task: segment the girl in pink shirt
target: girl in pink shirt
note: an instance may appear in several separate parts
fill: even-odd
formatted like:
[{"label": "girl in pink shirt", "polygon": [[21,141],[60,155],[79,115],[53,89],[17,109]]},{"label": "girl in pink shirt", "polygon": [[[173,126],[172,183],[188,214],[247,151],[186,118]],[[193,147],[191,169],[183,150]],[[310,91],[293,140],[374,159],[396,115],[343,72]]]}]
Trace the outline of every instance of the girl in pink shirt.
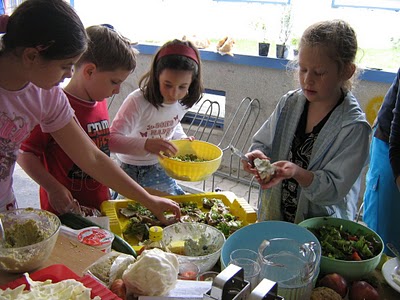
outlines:
[{"label": "girl in pink shirt", "polygon": [[[12,188],[12,176],[21,143],[36,125],[40,125],[43,132],[48,132],[79,167],[95,179],[128,198],[137,200],[151,210],[163,222],[167,222],[163,212],[170,211],[177,217],[181,216],[179,206],[172,200],[151,195],[127,175],[106,155],[96,147],[74,119],[74,114],[64,93],[58,86],[65,78],[71,77],[72,67],[78,60],[87,47],[87,38],[85,29],[75,11],[64,0],[28,0],[19,5],[10,17],[4,15],[0,16],[0,33],[5,33],[2,37],[2,47],[0,51],[0,212],[18,207]],[[73,198],[66,199],[64,212],[75,211],[77,208]],[[33,178],[40,184],[41,178]]]}]

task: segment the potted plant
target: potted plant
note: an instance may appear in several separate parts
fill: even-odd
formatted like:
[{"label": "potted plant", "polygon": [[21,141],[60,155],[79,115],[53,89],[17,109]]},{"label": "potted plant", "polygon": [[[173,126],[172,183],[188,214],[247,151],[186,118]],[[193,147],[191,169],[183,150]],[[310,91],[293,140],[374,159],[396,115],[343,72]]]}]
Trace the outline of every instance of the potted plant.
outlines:
[{"label": "potted plant", "polygon": [[288,54],[288,48],[286,44],[291,34],[292,26],[293,25],[292,21],[292,7],[289,5],[285,5],[282,14],[280,22],[280,29],[279,38],[280,42],[276,46],[276,54],[277,58],[287,58]]},{"label": "potted plant", "polygon": [[256,30],[260,33],[261,40],[262,41],[258,43],[259,49],[258,47],[259,55],[262,56],[268,56],[270,44],[268,41],[267,36],[267,27],[266,23],[262,21],[258,21],[255,25],[256,26]]},{"label": "potted plant", "polygon": [[299,38],[297,37],[293,37],[291,40],[291,45],[293,48],[293,52],[294,56],[297,56],[298,54],[298,50]]}]

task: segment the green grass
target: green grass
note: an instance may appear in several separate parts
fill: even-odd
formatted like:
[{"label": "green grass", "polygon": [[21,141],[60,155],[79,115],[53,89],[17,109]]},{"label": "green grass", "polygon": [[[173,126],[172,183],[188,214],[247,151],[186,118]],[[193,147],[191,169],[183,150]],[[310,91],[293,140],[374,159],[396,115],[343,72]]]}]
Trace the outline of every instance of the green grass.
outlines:
[{"label": "green grass", "polygon": [[357,57],[357,63],[363,66],[373,68],[378,68],[387,71],[397,71],[400,66],[400,51],[395,49],[359,49]]}]

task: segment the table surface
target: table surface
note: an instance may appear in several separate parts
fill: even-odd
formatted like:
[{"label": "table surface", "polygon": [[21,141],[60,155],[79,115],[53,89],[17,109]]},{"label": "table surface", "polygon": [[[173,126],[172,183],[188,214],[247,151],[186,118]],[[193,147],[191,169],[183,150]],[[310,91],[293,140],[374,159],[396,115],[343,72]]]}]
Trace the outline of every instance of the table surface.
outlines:
[{"label": "table surface", "polygon": [[[105,254],[99,250],[73,240],[61,234],[60,233],[55,246],[49,258],[39,269],[41,269],[56,264],[64,264],[75,273],[79,276],[82,276],[86,268]],[[0,272],[0,286],[8,283],[23,276],[23,273],[16,274],[3,272]],[[169,194],[149,188],[145,188],[149,193],[158,196],[168,196]]]},{"label": "table surface", "polygon": [[[106,254],[99,250],[80,243],[65,236],[60,234],[52,253],[49,258],[39,269],[56,264],[64,264],[75,273],[79,276],[83,276],[85,269],[101,257]],[[400,299],[400,293],[397,292],[387,284],[380,271],[374,271],[373,275],[381,282],[381,287],[379,288],[380,300],[395,300]],[[6,284],[22,276],[22,274],[14,274],[2,272],[0,274],[0,285]]]},{"label": "table surface", "polygon": [[[49,258],[39,269],[52,265],[57,264],[64,264],[75,273],[80,276],[82,276],[85,269],[98,259],[106,254],[99,250],[86,245],[80,243],[60,234],[57,241],[52,253]],[[6,284],[22,276],[22,274],[16,274],[1,272],[0,275],[0,285]]]}]

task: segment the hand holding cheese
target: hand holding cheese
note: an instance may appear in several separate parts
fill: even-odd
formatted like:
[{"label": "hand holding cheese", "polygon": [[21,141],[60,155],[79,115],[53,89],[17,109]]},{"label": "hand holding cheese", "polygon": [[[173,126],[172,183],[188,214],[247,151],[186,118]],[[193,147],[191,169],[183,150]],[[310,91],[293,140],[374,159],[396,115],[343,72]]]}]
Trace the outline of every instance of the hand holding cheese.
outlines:
[{"label": "hand holding cheese", "polygon": [[275,173],[276,167],[269,162],[271,161],[267,159],[263,159],[258,158],[254,159],[254,164],[263,183],[268,183],[272,178]]}]

